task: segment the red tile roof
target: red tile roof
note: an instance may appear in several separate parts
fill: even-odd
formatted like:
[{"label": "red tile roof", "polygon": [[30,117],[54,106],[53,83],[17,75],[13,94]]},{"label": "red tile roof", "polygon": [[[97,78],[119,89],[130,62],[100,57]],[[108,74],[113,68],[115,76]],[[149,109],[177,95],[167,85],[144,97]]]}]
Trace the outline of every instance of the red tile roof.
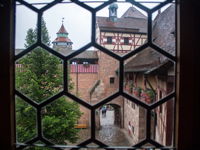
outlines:
[{"label": "red tile roof", "polygon": [[57,31],[57,35],[59,33],[68,33],[65,28],[63,24],[62,25],[58,32]]},{"label": "red tile roof", "polygon": [[117,18],[117,20],[118,21],[114,22],[110,20],[109,21],[109,17],[97,17],[97,23],[101,31],[102,30],[113,31],[130,32],[138,32],[147,33],[147,17],[140,12],[140,11],[133,7],[130,7],[122,16],[121,18]]},{"label": "red tile roof", "polygon": [[139,32],[146,33],[147,31],[147,21],[146,19],[134,18],[118,18],[116,22],[114,22],[110,21],[108,17],[97,17],[97,23],[100,29],[103,30],[120,31]]}]

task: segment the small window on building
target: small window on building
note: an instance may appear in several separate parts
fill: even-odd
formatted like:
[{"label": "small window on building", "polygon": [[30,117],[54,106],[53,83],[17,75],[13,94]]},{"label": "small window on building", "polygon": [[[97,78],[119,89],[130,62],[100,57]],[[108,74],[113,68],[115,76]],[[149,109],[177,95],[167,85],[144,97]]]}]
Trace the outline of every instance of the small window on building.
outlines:
[{"label": "small window on building", "polygon": [[107,37],[107,42],[108,44],[112,44],[112,37]]},{"label": "small window on building", "polygon": [[115,80],[115,78],[114,77],[110,77],[110,84],[114,84]]},{"label": "small window on building", "polygon": [[128,37],[124,37],[124,44],[127,45],[129,44],[129,38]]}]

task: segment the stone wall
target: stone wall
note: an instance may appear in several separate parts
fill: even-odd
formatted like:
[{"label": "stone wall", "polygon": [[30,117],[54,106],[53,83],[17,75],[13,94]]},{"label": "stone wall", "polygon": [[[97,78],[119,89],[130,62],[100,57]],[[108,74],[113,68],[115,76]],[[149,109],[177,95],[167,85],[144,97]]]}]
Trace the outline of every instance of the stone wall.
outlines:
[{"label": "stone wall", "polygon": [[143,107],[139,107],[139,139],[138,137],[139,141],[140,141],[146,138],[146,111]]},{"label": "stone wall", "polygon": [[[97,80],[97,73],[71,73],[70,76],[71,80],[74,85],[74,87],[72,91],[70,92],[75,95],[78,93],[78,97],[89,103],[90,103],[91,99],[90,98],[90,90],[93,86]],[[90,110],[89,110],[81,105],[80,104],[80,109],[83,114],[80,120],[79,121],[80,124],[88,124],[86,125],[90,126]],[[77,89],[77,82],[78,84],[78,92],[76,91]]]},{"label": "stone wall", "polygon": [[[124,127],[127,132],[128,134],[129,132],[129,136],[131,140],[132,141],[130,141],[133,146],[135,144],[140,140],[138,139],[139,135],[139,107],[135,104],[127,99],[125,99],[124,110]],[[134,132],[133,130],[129,131],[129,121],[131,125],[134,129]]]},{"label": "stone wall", "polygon": [[[89,103],[90,103],[90,91],[92,87],[93,87],[95,83],[98,79],[97,77],[98,77],[97,73],[71,73],[70,76],[71,80],[74,85],[74,87],[71,93],[73,93],[75,96],[77,92],[78,93],[78,97]],[[77,88],[78,85],[78,90]]]},{"label": "stone wall", "polygon": [[[133,145],[139,142],[145,138],[146,130],[145,131],[146,123],[146,113],[145,109],[139,106],[131,101],[127,99],[125,99],[124,110],[124,127],[127,132],[128,134],[129,132],[129,136],[131,140],[132,141],[128,141]],[[130,131],[129,127],[129,123],[130,123],[131,129]]]},{"label": "stone wall", "polygon": [[[98,51],[99,63],[99,70],[98,79],[103,83],[104,87],[104,92],[105,90],[104,97],[110,96],[113,93],[117,91],[118,91],[119,84],[118,83],[118,76],[116,72],[119,67],[119,62],[115,59],[108,55],[100,51]],[[110,78],[114,78],[114,83],[111,84],[110,82]]]}]

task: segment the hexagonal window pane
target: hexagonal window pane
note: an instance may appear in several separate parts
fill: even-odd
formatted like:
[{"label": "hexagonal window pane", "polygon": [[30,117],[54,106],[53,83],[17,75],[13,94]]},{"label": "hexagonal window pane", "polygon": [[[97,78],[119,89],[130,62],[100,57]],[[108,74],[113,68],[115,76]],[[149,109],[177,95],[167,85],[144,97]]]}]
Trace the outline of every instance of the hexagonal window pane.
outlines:
[{"label": "hexagonal window pane", "polygon": [[141,46],[146,42],[147,38],[147,16],[146,12],[143,11],[130,3],[125,2],[123,3],[119,2],[121,3],[113,3],[97,12],[96,17],[97,22],[96,25],[96,42],[100,45],[106,48],[119,55],[123,55]]},{"label": "hexagonal window pane", "polygon": [[136,2],[140,2],[139,3],[147,8],[151,9],[161,4],[161,3],[167,1],[165,0],[151,0],[150,2],[141,0],[135,0]]},{"label": "hexagonal window pane", "polygon": [[[156,147],[156,146],[153,145],[149,143],[145,144],[144,146],[140,146],[143,148],[134,149],[137,150],[155,150],[153,149],[158,150],[162,150],[162,147],[161,149]],[[171,150],[171,149],[170,148],[170,150]]]},{"label": "hexagonal window pane", "polygon": [[[36,29],[37,19],[37,14],[33,11],[27,7],[23,5],[19,4],[20,5],[16,5],[16,22],[15,43],[15,47],[16,47],[15,51],[15,55],[19,54],[20,52],[24,50],[24,49],[29,47],[35,43],[36,43],[37,39],[37,33]],[[24,21],[25,20],[27,21]]]},{"label": "hexagonal window pane", "polygon": [[[98,147],[100,146],[96,144],[92,142],[92,143],[87,144],[86,147],[87,145],[87,150],[95,150],[99,149],[97,150],[106,150]],[[86,150],[85,148],[80,148],[80,150]]]},{"label": "hexagonal window pane", "polygon": [[62,81],[63,72],[62,61],[58,58],[48,52],[40,47],[38,47],[33,50],[18,60],[16,62],[15,78],[16,80],[16,89],[27,96],[34,101],[38,103],[39,103],[61,91],[62,89],[63,79]]},{"label": "hexagonal window pane", "polygon": [[52,148],[46,147],[46,144],[40,141],[38,141],[34,143],[35,145],[33,146],[29,146],[23,149],[26,150],[53,150],[54,149],[55,150],[55,148]]},{"label": "hexagonal window pane", "polygon": [[[145,150],[151,150],[153,149],[158,150],[162,150],[157,148],[156,147],[156,146],[148,142],[142,146],[142,149]],[[136,149],[139,150],[141,149]]]},{"label": "hexagonal window pane", "polygon": [[71,82],[69,89],[70,93],[77,96],[78,97],[91,104],[95,104],[118,91],[118,87],[119,85],[118,80],[119,77],[116,71],[119,67],[119,62],[115,59],[101,51],[93,47],[92,47],[74,57],[70,59],[69,63],[69,75]]},{"label": "hexagonal window pane", "polygon": [[43,132],[44,136],[54,144],[75,145],[79,144],[84,141],[90,138],[90,110],[89,110],[76,102],[65,96],[62,97],[47,105],[42,109],[42,116]]},{"label": "hexagonal window pane", "polygon": [[23,0],[29,3],[29,4],[33,4],[31,5],[39,9],[54,1],[55,0],[41,0],[37,1],[33,0]]},{"label": "hexagonal window pane", "polygon": [[96,138],[100,141],[107,145],[112,146],[131,146],[138,143],[139,142],[145,138],[146,132],[146,125],[145,127],[146,121],[146,110],[138,105],[137,105],[131,101],[120,96],[109,102],[103,105],[96,110]]},{"label": "hexagonal window pane", "polygon": [[159,10],[153,13],[154,18],[152,26],[152,39],[154,44],[161,48],[165,51],[174,56],[175,56],[176,53],[175,48],[176,35],[175,26],[175,4],[169,4],[163,7]]},{"label": "hexagonal window pane", "polygon": [[152,139],[161,144],[165,146],[171,146],[173,145],[173,141],[174,137],[173,138],[174,124],[174,119],[175,103],[174,98],[173,98],[168,101],[160,105],[151,111],[152,115],[151,116],[151,121],[152,125],[151,130],[151,139]]},{"label": "hexagonal window pane", "polygon": [[55,150],[55,148],[51,148],[40,146],[30,146],[23,149],[26,150]]},{"label": "hexagonal window pane", "polygon": [[91,13],[87,10],[75,4],[70,2],[71,3],[60,3],[52,7],[44,12],[43,17],[46,23],[47,29],[51,38],[51,42],[50,45],[49,45],[43,40],[42,42],[47,45],[53,48],[56,51],[64,55],[68,55],[70,53],[74,50],[76,50],[89,43],[90,43],[91,39]]},{"label": "hexagonal window pane", "polygon": [[160,91],[161,90],[168,94],[174,91],[175,77],[175,69],[174,71],[175,66],[173,62],[166,57],[162,55],[156,51],[150,48],[147,48],[126,60],[124,66],[124,90],[132,96],[148,104],[151,104],[156,101],[160,99],[159,93]]},{"label": "hexagonal window pane", "polygon": [[22,143],[32,139],[33,138],[37,135],[36,123],[37,121],[36,114],[36,109],[32,106],[17,96],[15,98],[15,104],[16,122],[16,136],[17,142]]},{"label": "hexagonal window pane", "polygon": [[95,8],[99,6],[105,2],[109,0],[100,0],[96,1],[90,0],[86,1],[84,0],[80,0],[78,1],[82,2],[87,5],[93,8]]}]

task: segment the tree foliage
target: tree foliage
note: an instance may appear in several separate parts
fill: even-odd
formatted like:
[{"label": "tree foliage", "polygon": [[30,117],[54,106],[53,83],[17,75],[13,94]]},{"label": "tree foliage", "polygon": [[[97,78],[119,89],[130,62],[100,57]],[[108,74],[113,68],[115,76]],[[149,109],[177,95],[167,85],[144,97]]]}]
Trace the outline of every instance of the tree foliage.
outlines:
[{"label": "tree foliage", "polygon": [[[21,70],[16,69],[16,88],[35,102],[40,103],[50,97],[59,92],[62,88],[62,75],[61,60],[46,51],[40,47],[37,47],[18,61],[22,65],[23,69]],[[42,123],[43,133],[46,138],[53,142],[57,144],[64,144],[66,139],[67,140],[74,143],[77,139],[78,130],[74,128],[75,122],[76,124],[81,115],[80,109],[78,104],[70,100],[65,97],[61,97],[55,101],[45,107],[41,109],[42,115]],[[18,142],[24,142],[32,138],[37,135],[36,124],[36,109],[32,106],[28,104],[17,96],[16,101],[16,110],[17,138]],[[27,48],[36,42],[37,38],[37,29],[29,29],[27,32],[25,47]],[[42,20],[42,40],[44,44],[50,46],[50,42],[47,28],[43,19]],[[71,89],[74,86],[70,85]]]}]

